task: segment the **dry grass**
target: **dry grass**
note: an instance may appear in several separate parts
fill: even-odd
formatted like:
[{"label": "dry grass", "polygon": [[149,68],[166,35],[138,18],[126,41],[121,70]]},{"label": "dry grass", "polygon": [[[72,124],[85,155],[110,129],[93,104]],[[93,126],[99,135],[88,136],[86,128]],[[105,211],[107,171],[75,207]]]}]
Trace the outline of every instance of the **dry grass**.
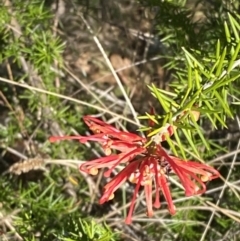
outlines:
[{"label": "dry grass", "polygon": [[[69,178],[65,186],[69,193],[77,199],[79,193],[74,187],[80,185],[75,175],[70,169],[77,170],[83,160],[78,160],[77,152],[69,159],[68,153],[64,147],[59,149],[59,155],[63,158],[55,158],[50,156],[52,152],[47,140],[49,135],[63,135],[67,132],[74,134],[79,134],[79,130],[73,126],[62,127],[69,122],[63,118],[55,119],[55,113],[61,111],[61,107],[70,106],[77,112],[82,113],[89,109],[103,119],[123,129],[127,127],[131,130],[141,126],[137,116],[148,110],[150,104],[156,103],[146,88],[146,84],[153,82],[160,88],[169,89],[168,84],[170,80],[170,72],[163,69],[163,65],[166,61],[157,56],[166,50],[158,45],[156,53],[154,48],[146,37],[152,34],[154,27],[154,12],[144,8],[134,0],[126,1],[100,1],[99,6],[78,5],[72,1],[52,1],[49,7],[54,14],[52,30],[54,36],[60,36],[66,43],[62,64],[56,60],[50,69],[57,74],[53,82],[55,90],[49,88],[33,65],[24,57],[20,56],[22,73],[29,75],[27,79],[16,80],[16,71],[14,66],[7,60],[1,67],[4,73],[0,79],[1,84],[5,84],[14,94],[13,98],[1,89],[0,103],[5,117],[1,119],[1,125],[5,127],[9,115],[13,115],[18,124],[18,132],[14,141],[9,145],[7,140],[0,140],[2,159],[6,159],[6,154],[10,155],[11,162],[3,163],[5,175],[21,175],[40,168],[44,173],[51,171],[52,166],[63,166]],[[236,146],[229,148],[228,154],[222,154],[211,160],[206,160],[206,163],[213,164],[219,169],[224,167],[226,171],[225,175],[221,177],[222,181],[209,188],[204,197],[187,198],[177,194],[174,200],[180,214],[176,218],[170,217],[166,208],[166,203],[162,201],[162,208],[156,211],[153,218],[146,218],[145,211],[145,197],[140,195],[137,202],[137,211],[134,216],[134,223],[131,227],[125,226],[123,216],[130,204],[128,196],[131,196],[132,188],[127,184],[122,187],[122,200],[119,196],[117,200],[108,204],[106,210],[100,211],[102,217],[94,216],[99,223],[106,221],[112,229],[122,232],[122,240],[150,240],[146,230],[152,233],[154,228],[159,232],[165,230],[163,234],[157,235],[153,234],[153,240],[184,240],[179,235],[178,225],[182,223],[186,225],[200,226],[202,231],[201,241],[207,240],[209,230],[221,240],[227,240],[228,232],[221,238],[223,234],[218,230],[215,218],[222,219],[227,218],[232,222],[240,223],[240,216],[238,210],[233,204],[226,208],[225,192],[231,193],[233,199],[239,201],[240,197],[239,181],[230,177],[237,172],[239,163],[238,158],[240,141]],[[102,185],[105,181],[101,174],[97,179],[80,173],[89,187],[82,192],[89,197],[89,203],[83,204],[83,210],[95,216],[94,206],[101,193]],[[18,94],[23,90],[27,90],[39,98],[39,106],[32,112],[25,108]],[[13,220],[17,213],[17,209],[9,214],[1,214],[0,221],[5,230],[15,230]],[[12,21],[8,28],[11,33],[17,37],[21,37],[21,26],[12,14]],[[33,131],[29,132],[25,121],[29,115],[38,120],[38,124]],[[199,213],[204,212],[205,219],[201,217],[194,220],[187,214],[190,210]],[[87,144],[87,150],[94,156],[101,156],[102,152]],[[178,181],[170,176],[169,180],[173,188],[183,189]],[[45,134],[45,141],[39,141],[36,137],[39,130],[43,130]],[[11,1],[4,1],[10,12],[14,13]],[[59,102],[53,101],[52,107],[48,101],[52,96]],[[25,240],[16,231],[17,240]],[[240,129],[238,117],[236,116],[238,133]],[[214,203],[208,197],[213,197]],[[48,123],[44,116],[51,121]],[[239,232],[235,230],[232,234]]]}]

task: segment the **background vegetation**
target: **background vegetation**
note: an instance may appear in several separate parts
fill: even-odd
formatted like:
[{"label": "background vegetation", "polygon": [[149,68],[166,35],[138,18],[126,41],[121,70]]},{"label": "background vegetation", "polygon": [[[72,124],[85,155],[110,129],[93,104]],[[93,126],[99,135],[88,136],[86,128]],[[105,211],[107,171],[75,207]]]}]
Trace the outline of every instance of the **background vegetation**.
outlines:
[{"label": "background vegetation", "polygon": [[[215,0],[208,1],[182,0],[163,1],[155,0],[69,0],[31,0],[3,0],[0,9],[0,173],[0,240],[91,240],[109,241],[114,240],[184,240],[240,240],[240,224],[239,203],[240,199],[239,178],[239,142],[240,131],[239,113],[240,95],[239,86],[240,42],[239,38],[240,24],[240,4],[238,0],[225,1]],[[169,214],[164,201],[160,210],[156,210],[153,218],[146,218],[144,195],[139,196],[133,224],[129,227],[123,223],[134,187],[129,184],[124,185],[113,200],[103,205],[97,204],[102,188],[106,181],[101,174],[96,177],[91,177],[79,172],[78,167],[83,161],[102,156],[104,152],[97,146],[88,144],[84,145],[74,142],[49,143],[48,139],[50,135],[89,134],[81,119],[86,114],[93,114],[123,129],[134,131],[139,127],[139,121],[136,117],[142,115],[142,120],[152,104],[160,115],[167,111],[173,114],[188,108],[192,98],[191,108],[197,103],[201,108],[201,117],[194,131],[181,123],[178,134],[173,141],[176,145],[174,151],[181,156],[193,159],[202,160],[218,169],[222,175],[220,179],[208,184],[208,191],[203,196],[186,198],[181,188],[173,177],[169,177],[174,201],[178,211],[174,217]],[[179,104],[176,109],[170,109],[173,101]],[[163,144],[170,149],[174,146],[171,142]],[[161,94],[163,102],[157,99],[157,93]]]}]

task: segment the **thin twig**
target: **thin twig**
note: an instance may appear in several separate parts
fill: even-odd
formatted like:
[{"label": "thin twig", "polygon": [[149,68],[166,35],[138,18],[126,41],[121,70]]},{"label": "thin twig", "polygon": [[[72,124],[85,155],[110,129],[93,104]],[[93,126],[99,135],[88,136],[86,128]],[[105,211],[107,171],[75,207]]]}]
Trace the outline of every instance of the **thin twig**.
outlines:
[{"label": "thin twig", "polygon": [[[0,81],[17,86],[34,91],[46,94],[60,98],[64,99],[80,104],[84,106],[90,107],[99,111],[105,112],[117,117],[120,119],[124,120],[137,126],[139,126],[139,124],[135,121],[131,119],[121,115],[115,113],[109,110],[103,108],[96,105],[91,104],[87,102],[82,101],[75,98],[70,97],[43,89],[39,88],[23,83],[12,81],[8,79],[0,77]],[[142,126],[141,124],[140,126]]]},{"label": "thin twig", "polygon": [[[216,209],[212,212],[212,213],[209,219],[207,226],[202,235],[200,241],[204,241],[205,239],[205,237],[208,231],[213,219],[215,215]],[[228,181],[230,177],[232,172],[237,158],[237,154],[235,154],[233,158],[232,163],[229,170],[228,174],[226,178],[226,181]],[[224,193],[227,186],[226,182],[225,182],[219,195],[219,197],[216,203],[216,206],[218,206],[222,198]],[[238,124],[239,130],[240,128],[240,122],[238,117],[236,116]],[[239,149],[240,147],[240,141],[239,139],[238,144],[236,149]]]},{"label": "thin twig", "polygon": [[93,35],[93,39],[98,47],[106,62],[117,83],[129,107],[136,122],[140,127],[140,123],[137,117],[137,114],[126,92],[121,82],[121,81],[118,76],[111,63],[111,62],[108,57],[105,51],[102,46],[102,45],[97,37],[94,33],[91,27],[86,20],[82,14],[80,14],[80,16],[90,33]]}]

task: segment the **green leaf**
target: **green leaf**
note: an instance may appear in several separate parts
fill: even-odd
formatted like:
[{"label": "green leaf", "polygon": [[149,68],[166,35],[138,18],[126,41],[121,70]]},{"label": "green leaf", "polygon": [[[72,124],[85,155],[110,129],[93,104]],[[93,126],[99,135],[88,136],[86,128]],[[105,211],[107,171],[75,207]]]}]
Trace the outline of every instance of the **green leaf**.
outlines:
[{"label": "green leaf", "polygon": [[220,41],[218,38],[216,48],[216,59],[219,59],[220,55],[220,51],[221,49],[220,45]]},{"label": "green leaf", "polygon": [[239,24],[233,17],[230,13],[228,13],[228,17],[231,25],[232,31],[233,29],[234,36],[237,42],[239,42],[240,38],[239,37],[240,26]]},{"label": "green leaf", "polygon": [[162,93],[158,91],[154,84],[152,84],[152,92],[154,95],[158,100],[166,113],[168,113],[170,110],[169,98],[164,95],[160,94]]},{"label": "green leaf", "polygon": [[231,69],[232,70],[234,63],[234,62],[237,58],[239,53],[240,47],[240,40],[239,40],[236,48],[232,57],[230,61],[227,69],[227,73],[230,73]]},{"label": "green leaf", "polygon": [[215,75],[217,76],[215,77],[219,77],[222,73],[223,69],[223,66],[225,58],[227,52],[227,48],[225,47],[222,54],[221,53],[221,57],[219,61],[217,69]]},{"label": "green leaf", "polygon": [[198,151],[197,150],[193,141],[192,134],[190,130],[182,129],[181,130],[186,138],[191,147],[193,151],[198,157],[200,156]]},{"label": "green leaf", "polygon": [[226,21],[225,20],[224,25],[225,33],[227,42],[230,43],[231,41],[231,35]]},{"label": "green leaf", "polygon": [[174,136],[178,145],[177,147],[180,149],[181,154],[184,159],[186,159],[186,157],[184,149],[182,142],[179,137],[178,132],[179,131],[175,131],[174,134]]}]

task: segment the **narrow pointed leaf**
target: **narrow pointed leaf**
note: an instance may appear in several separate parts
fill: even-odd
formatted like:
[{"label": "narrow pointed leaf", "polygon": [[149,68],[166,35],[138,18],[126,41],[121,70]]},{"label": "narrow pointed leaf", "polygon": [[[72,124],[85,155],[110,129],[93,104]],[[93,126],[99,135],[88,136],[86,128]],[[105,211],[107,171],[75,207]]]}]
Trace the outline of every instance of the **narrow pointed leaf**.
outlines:
[{"label": "narrow pointed leaf", "polygon": [[181,154],[184,159],[186,159],[186,157],[184,149],[181,141],[178,134],[178,131],[175,131],[174,136],[175,138],[181,153]]},{"label": "narrow pointed leaf", "polygon": [[216,76],[219,77],[222,71],[223,67],[224,60],[226,55],[227,50],[226,47],[225,47],[221,56],[218,67],[216,72]]},{"label": "narrow pointed leaf", "polygon": [[227,42],[230,43],[231,41],[231,35],[226,21],[225,20],[224,25],[225,33]]},{"label": "narrow pointed leaf", "polygon": [[240,29],[238,28],[238,31],[236,27],[237,26],[239,25],[238,24],[235,20],[231,15],[232,14],[228,13],[229,21],[231,25],[231,27],[232,29],[236,40],[239,41],[239,34],[238,33]]},{"label": "narrow pointed leaf", "polygon": [[217,60],[220,56],[220,50],[221,48],[220,41],[218,38],[217,42],[216,51],[216,58]]},{"label": "narrow pointed leaf", "polygon": [[229,65],[227,70],[228,74],[232,69],[235,59],[236,60],[239,53],[240,47],[240,40],[239,40],[236,48],[231,60],[230,59]]},{"label": "narrow pointed leaf", "polygon": [[191,147],[192,148],[194,153],[198,156],[199,156],[199,153],[196,148],[194,143],[193,142],[192,136],[190,131],[185,129],[182,129],[182,131]]}]

